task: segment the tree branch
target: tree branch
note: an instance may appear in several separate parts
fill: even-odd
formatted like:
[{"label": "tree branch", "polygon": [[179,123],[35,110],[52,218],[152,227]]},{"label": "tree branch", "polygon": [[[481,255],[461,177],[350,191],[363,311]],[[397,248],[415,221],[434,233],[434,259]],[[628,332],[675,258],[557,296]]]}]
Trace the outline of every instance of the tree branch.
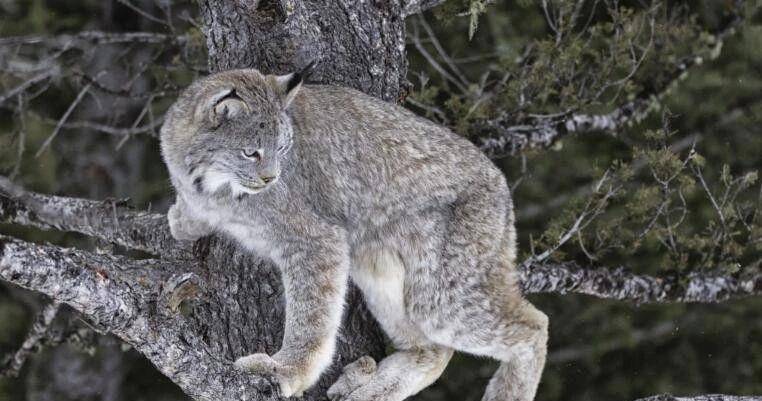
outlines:
[{"label": "tree branch", "polygon": [[762,401],[762,396],[739,396],[718,394],[702,395],[683,397],[676,397],[668,394],[664,394],[636,400],[637,401]]},{"label": "tree branch", "polygon": [[69,47],[84,42],[101,45],[107,44],[128,43],[176,43],[181,44],[187,42],[189,38],[185,35],[179,35],[163,34],[151,32],[126,32],[120,33],[97,31],[85,31],[75,34],[65,34],[56,36],[36,35],[20,36],[0,38],[0,46],[37,45],[44,45],[50,47]]},{"label": "tree branch", "polygon": [[98,330],[115,334],[144,354],[164,374],[180,386],[183,391],[198,400],[269,400],[277,397],[277,391],[268,379],[249,375],[237,370],[230,361],[212,351],[187,325],[184,318],[165,310],[157,310],[156,305],[161,304],[160,295],[164,283],[172,279],[173,266],[155,260],[133,261],[125,258],[51,246],[33,244],[0,235],[0,278],[25,288],[46,294],[56,302],[66,303],[87,317]]},{"label": "tree branch", "polygon": [[447,0],[408,0],[405,2],[403,2],[403,17],[407,17],[414,14],[420,13],[429,9],[437,6],[442,4]]},{"label": "tree branch", "polygon": [[58,312],[60,303],[56,302],[52,302],[44,307],[43,310],[38,313],[28,334],[21,346],[14,354],[9,356],[0,366],[0,377],[16,377],[27,358],[38,348],[42,340],[48,335],[48,331]]},{"label": "tree branch", "polygon": [[[610,112],[603,114],[565,113],[549,116],[533,116],[518,125],[507,113],[492,119],[477,122],[475,128],[488,136],[480,139],[479,148],[492,158],[516,154],[527,149],[544,148],[549,147],[562,138],[572,134],[581,134],[602,133],[615,136],[622,129],[631,124],[639,122],[658,109],[661,100],[679,80],[683,79],[689,70],[704,63],[702,57],[696,54],[685,57],[670,70],[665,73],[666,79],[641,92],[635,99],[619,106]],[[715,35],[716,39],[712,53],[715,57],[723,46],[724,39],[733,34],[743,20],[740,10],[741,5],[736,5],[737,13]]]},{"label": "tree branch", "polygon": [[713,275],[701,273],[692,273],[684,277],[673,276],[669,277],[661,277],[633,274],[622,268],[612,269],[605,268],[591,269],[583,268],[571,263],[546,263],[527,266],[520,266],[521,284],[525,293],[576,293],[590,295],[601,298],[632,301],[638,304],[650,303],[683,302],[715,303],[753,295],[762,295],[762,274],[757,274],[747,278],[737,278],[726,275]]},{"label": "tree branch", "polygon": [[41,228],[76,232],[98,238],[130,248],[168,257],[186,259],[191,257],[191,244],[174,240],[170,234],[165,215],[133,210],[125,206],[125,201],[112,200],[98,201],[84,199],[46,195],[27,191],[12,183],[4,177],[0,176],[0,221],[8,221],[13,223]]}]

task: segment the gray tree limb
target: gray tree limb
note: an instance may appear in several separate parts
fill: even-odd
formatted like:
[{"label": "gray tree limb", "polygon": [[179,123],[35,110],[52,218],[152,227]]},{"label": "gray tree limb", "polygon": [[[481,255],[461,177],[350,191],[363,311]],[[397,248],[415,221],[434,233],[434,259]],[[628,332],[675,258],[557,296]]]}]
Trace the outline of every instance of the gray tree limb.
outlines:
[{"label": "gray tree limb", "polygon": [[221,354],[215,352],[191,330],[181,316],[156,309],[162,284],[170,278],[175,267],[155,260],[135,261],[110,255],[104,255],[46,245],[36,245],[0,235],[0,277],[19,286],[46,294],[55,301],[68,304],[88,318],[97,329],[115,334],[145,355],[168,377],[180,386],[184,392],[199,400],[271,400],[275,395],[269,380],[249,375],[239,371]]},{"label": "gray tree limb", "polygon": [[19,349],[5,361],[0,366],[0,377],[16,377],[27,358],[32,354],[39,345],[41,341],[47,334],[51,324],[57,315],[60,303],[56,302],[52,302],[44,307],[37,315],[29,332],[26,338]]},{"label": "gray tree limb", "polygon": [[588,269],[569,263],[541,263],[528,266],[524,265],[520,266],[521,280],[522,287],[525,293],[575,293],[589,295],[601,298],[632,301],[637,304],[667,302],[687,302],[714,303],[752,295],[762,295],[762,274],[757,274],[750,277],[739,278],[720,274],[692,273],[684,277],[662,277],[633,274],[622,268],[613,269],[607,268]]},{"label": "gray tree limb", "polygon": [[86,42],[93,44],[138,43],[183,43],[187,41],[188,37],[184,35],[178,35],[164,34],[152,32],[126,32],[120,33],[97,31],[85,31],[74,34],[64,34],[56,36],[36,35],[19,36],[0,38],[0,46],[35,45],[42,45],[59,48],[64,47],[78,47],[82,45]]},{"label": "gray tree limb", "polygon": [[740,396],[717,394],[701,395],[681,397],[677,397],[667,394],[663,395],[659,395],[635,400],[638,401],[762,401],[762,396]]},{"label": "gray tree limb", "polygon": [[143,251],[158,255],[176,258],[190,258],[190,244],[178,242],[172,238],[164,215],[133,210],[127,207],[125,201],[114,200],[96,201],[78,198],[61,197],[30,192],[13,184],[6,177],[0,177],[0,221],[6,221],[40,228],[76,232],[91,236],[129,248]]}]

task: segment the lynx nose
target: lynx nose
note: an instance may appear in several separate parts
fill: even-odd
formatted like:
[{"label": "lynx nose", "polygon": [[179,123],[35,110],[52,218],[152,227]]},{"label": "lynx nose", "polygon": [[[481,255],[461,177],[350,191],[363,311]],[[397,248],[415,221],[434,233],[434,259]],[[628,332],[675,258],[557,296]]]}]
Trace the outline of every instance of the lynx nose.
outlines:
[{"label": "lynx nose", "polygon": [[268,184],[273,181],[278,177],[275,176],[261,176],[260,179],[266,184]]}]

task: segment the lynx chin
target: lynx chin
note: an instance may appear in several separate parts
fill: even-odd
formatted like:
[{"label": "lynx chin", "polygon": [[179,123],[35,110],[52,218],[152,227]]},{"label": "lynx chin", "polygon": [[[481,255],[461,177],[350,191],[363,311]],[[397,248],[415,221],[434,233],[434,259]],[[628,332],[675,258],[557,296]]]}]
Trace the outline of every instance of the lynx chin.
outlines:
[{"label": "lynx chin", "polygon": [[252,373],[274,375],[284,396],[299,395],[315,383],[332,361],[348,280],[352,280],[361,290],[370,309],[397,350],[377,364],[368,356],[348,365],[327,394],[333,400],[374,401],[400,401],[424,389],[439,377],[455,350],[495,358],[502,362],[483,395],[486,401],[531,401],[534,397],[545,362],[548,319],[521,296],[515,267],[516,239],[512,201],[504,176],[474,145],[454,133],[400,107],[347,88],[301,84],[307,71],[281,76],[264,75],[253,69],[226,71],[199,80],[186,89],[171,108],[161,132],[162,153],[178,196],[167,217],[174,238],[190,241],[213,233],[229,236],[251,252],[273,261],[280,269],[286,296],[286,321],[282,347],[275,355],[256,354],[240,357],[234,364]]}]

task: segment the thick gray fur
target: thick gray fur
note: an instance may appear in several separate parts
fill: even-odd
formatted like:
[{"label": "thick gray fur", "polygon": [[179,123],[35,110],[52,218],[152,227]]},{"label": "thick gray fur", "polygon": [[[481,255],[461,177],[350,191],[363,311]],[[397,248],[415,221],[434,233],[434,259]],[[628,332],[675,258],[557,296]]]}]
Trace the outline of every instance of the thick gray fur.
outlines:
[{"label": "thick gray fur", "polygon": [[163,155],[178,195],[168,217],[174,237],[191,240],[214,232],[229,236],[254,253],[271,259],[281,270],[286,298],[286,322],[282,347],[275,355],[255,354],[237,359],[236,365],[251,372],[275,375],[284,396],[299,395],[313,384],[331,363],[348,280],[353,279],[397,351],[377,364],[367,356],[348,366],[327,395],[334,400],[400,401],[420,391],[438,378],[455,350],[496,358],[502,363],[487,388],[483,401],[528,401],[534,398],[545,360],[548,318],[523,299],[517,284],[514,220],[511,197],[504,176],[473,144],[451,132],[400,107],[343,87],[301,85],[301,75],[265,76],[254,70],[232,70],[207,77],[190,86],[171,109],[161,133]]}]

